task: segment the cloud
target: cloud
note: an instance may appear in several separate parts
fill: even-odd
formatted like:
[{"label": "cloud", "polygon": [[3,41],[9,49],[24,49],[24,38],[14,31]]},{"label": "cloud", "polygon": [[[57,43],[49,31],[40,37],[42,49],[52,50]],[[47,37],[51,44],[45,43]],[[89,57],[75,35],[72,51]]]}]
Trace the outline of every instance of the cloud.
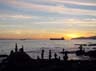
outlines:
[{"label": "cloud", "polygon": [[[71,8],[67,8],[61,5],[52,6],[50,5],[43,5],[31,3],[27,3],[26,1],[26,3],[21,1],[13,1],[11,0],[6,3],[9,4],[13,6],[21,8],[23,8],[27,9],[25,8],[39,11],[41,11],[53,13],[64,14],[77,15],[87,15],[96,16],[96,11],[95,10],[91,10],[77,9]],[[63,1],[69,3],[74,3],[78,4],[79,3],[67,1]],[[58,0],[52,0],[54,1],[60,1]],[[63,0],[59,0],[61,1]],[[81,2],[80,4],[82,4]],[[87,5],[86,3],[85,5]],[[92,5],[94,5],[93,3]],[[51,1],[51,0],[50,0],[50,1]]]},{"label": "cloud", "polygon": [[9,17],[21,19],[28,19],[33,18],[31,16],[27,16],[21,15],[15,15],[13,16],[9,16]]},{"label": "cloud", "polygon": [[64,20],[66,24],[67,23],[72,24],[82,25],[85,26],[83,25],[88,26],[92,25],[96,26],[96,19],[66,19],[68,20]]},{"label": "cloud", "polygon": [[90,2],[92,3],[86,2],[82,1],[84,2],[76,1],[64,0],[48,0],[48,1],[61,3],[73,4],[78,5],[91,6],[96,6],[96,3]]},{"label": "cloud", "polygon": [[[5,19],[25,19],[23,20],[27,19],[25,20],[30,19],[38,19],[36,20],[40,19],[43,19],[47,17],[39,16],[32,15],[28,15],[16,14],[18,15],[14,14],[0,14],[0,18],[4,20]],[[47,19],[50,19],[48,16]]]},{"label": "cloud", "polygon": [[31,19],[32,17],[33,16],[21,15],[0,15],[0,18],[4,18],[2,19],[6,18],[10,18],[21,19]]},{"label": "cloud", "polygon": [[55,19],[47,21],[43,22],[45,21],[38,22],[34,22],[34,24],[44,24],[42,25],[46,24],[50,24],[53,25],[51,24],[60,25],[60,24],[63,25],[80,25],[85,26],[83,25],[88,26],[96,26],[96,19],[95,18],[91,19],[86,18],[88,19],[76,19],[70,18],[66,19],[60,18],[56,18],[58,19]]}]

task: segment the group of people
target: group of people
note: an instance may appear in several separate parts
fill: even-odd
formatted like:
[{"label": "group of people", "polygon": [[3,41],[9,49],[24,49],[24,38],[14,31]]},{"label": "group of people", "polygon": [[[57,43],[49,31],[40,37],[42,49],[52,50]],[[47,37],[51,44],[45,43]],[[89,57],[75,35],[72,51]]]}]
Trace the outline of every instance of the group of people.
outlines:
[{"label": "group of people", "polygon": [[[63,56],[63,60],[68,60],[68,53],[64,51],[64,50],[63,48],[64,55]],[[46,50],[42,49],[41,54],[41,59],[44,59],[44,55],[45,51]],[[48,59],[51,60],[52,58],[52,52],[53,51],[49,50],[49,55]],[[54,59],[59,59],[60,61],[60,55],[59,57],[55,51],[54,55]],[[40,58],[39,57],[39,59],[40,59]]]}]

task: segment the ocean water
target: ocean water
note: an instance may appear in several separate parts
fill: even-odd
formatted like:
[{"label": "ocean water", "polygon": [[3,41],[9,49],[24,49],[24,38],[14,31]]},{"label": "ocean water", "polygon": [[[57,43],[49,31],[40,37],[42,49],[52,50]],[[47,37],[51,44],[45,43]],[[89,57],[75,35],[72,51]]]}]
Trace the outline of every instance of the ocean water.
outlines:
[{"label": "ocean water", "polygon": [[[83,44],[96,43],[96,40],[0,40],[0,54],[9,54],[11,50],[14,50],[16,42],[18,44],[18,48],[21,48],[23,44],[24,48],[24,51],[28,53],[26,54],[29,54],[32,58],[36,59],[38,55],[40,57],[41,50],[44,49],[45,51],[44,58],[47,59],[48,57],[48,53],[51,48],[52,52],[52,56],[54,59],[54,53],[57,53],[58,57],[60,56],[62,60],[63,56],[64,55],[59,53],[61,52],[63,48],[67,51],[73,51],[78,50],[78,48],[79,46],[74,45],[77,44]],[[80,59],[89,59],[89,57],[83,57],[85,56],[79,57],[74,54],[70,54],[68,55],[69,59],[69,60]],[[91,49],[96,47],[91,47],[85,46],[84,47],[86,51],[91,50],[93,50]]]}]

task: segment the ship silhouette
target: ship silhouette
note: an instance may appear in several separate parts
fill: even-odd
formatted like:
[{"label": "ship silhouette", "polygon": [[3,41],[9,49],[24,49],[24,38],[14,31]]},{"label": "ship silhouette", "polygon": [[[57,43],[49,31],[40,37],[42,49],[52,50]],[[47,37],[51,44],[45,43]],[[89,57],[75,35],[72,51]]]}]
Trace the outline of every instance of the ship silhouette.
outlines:
[{"label": "ship silhouette", "polygon": [[60,37],[62,38],[50,38],[50,40],[65,40],[64,37]]}]

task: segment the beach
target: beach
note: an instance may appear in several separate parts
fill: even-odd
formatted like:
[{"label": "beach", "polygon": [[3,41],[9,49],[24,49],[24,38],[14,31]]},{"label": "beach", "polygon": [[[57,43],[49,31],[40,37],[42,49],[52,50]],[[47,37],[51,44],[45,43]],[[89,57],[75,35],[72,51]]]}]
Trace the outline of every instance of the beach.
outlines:
[{"label": "beach", "polygon": [[[61,57],[62,60],[63,55],[58,52],[61,52],[63,48],[67,51],[73,51],[78,50],[78,47],[80,47],[74,44],[84,44],[95,43],[96,41],[96,40],[86,40],[88,41],[84,40],[0,40],[0,54],[8,54],[9,56],[10,51],[14,49],[15,47],[16,42],[18,44],[18,48],[21,48],[23,44],[25,52],[33,58],[36,59],[38,55],[39,56],[40,56],[41,50],[44,49],[45,51],[45,53],[44,58],[47,59],[48,58],[48,54],[49,50],[52,50],[52,58],[55,52]],[[84,59],[88,59],[88,57],[83,57],[85,56],[81,57],[78,57],[74,54],[69,54],[69,60],[75,60],[82,59],[80,60]],[[93,50],[91,49],[95,47],[96,46],[91,47],[93,46],[88,47],[90,46],[85,46],[84,45],[85,51]]]}]

